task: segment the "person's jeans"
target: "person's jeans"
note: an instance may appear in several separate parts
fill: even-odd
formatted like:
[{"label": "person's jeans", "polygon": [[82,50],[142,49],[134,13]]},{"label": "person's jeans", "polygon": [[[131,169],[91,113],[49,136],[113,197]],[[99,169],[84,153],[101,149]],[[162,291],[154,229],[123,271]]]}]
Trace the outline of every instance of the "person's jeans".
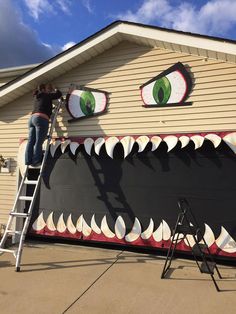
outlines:
[{"label": "person's jeans", "polygon": [[43,143],[46,138],[48,130],[49,125],[49,121],[46,119],[40,116],[34,115],[32,115],[29,120],[29,133],[28,142],[26,147],[25,158],[25,164],[28,165],[34,165],[41,162],[43,153],[42,148]]}]

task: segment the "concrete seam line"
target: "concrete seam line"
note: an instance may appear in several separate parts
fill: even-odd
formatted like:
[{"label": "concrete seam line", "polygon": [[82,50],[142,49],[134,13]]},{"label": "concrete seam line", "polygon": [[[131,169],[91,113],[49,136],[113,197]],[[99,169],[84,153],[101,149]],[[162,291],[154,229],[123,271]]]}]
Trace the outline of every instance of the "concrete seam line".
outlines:
[{"label": "concrete seam line", "polygon": [[118,260],[120,256],[124,251],[121,251],[117,256],[115,261],[99,275],[85,290],[80,294],[78,298],[73,301],[62,313],[63,314],[64,314],[79,300],[93,285],[108,271]]}]

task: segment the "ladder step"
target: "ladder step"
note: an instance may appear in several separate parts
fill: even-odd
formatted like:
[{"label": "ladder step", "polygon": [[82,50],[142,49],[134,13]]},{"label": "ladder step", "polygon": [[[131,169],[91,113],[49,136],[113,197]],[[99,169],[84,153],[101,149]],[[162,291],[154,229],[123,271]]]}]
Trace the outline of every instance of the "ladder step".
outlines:
[{"label": "ladder step", "polygon": [[187,225],[178,224],[177,226],[176,233],[180,233],[185,235],[190,234],[195,234],[196,232],[195,228],[193,227],[195,226]]},{"label": "ladder step", "polygon": [[39,166],[34,166],[30,165],[29,164],[28,169],[40,169],[41,167],[41,163]]},{"label": "ladder step", "polygon": [[36,185],[38,182],[38,180],[30,180],[26,179],[24,182],[24,184],[31,185]]},{"label": "ladder step", "polygon": [[205,252],[203,251],[207,249],[207,245],[199,243],[198,244],[194,244],[192,248],[192,250],[194,254],[199,256],[205,253]]},{"label": "ladder step", "polygon": [[11,212],[10,215],[16,217],[23,217],[24,218],[25,217],[26,218],[30,215],[27,213],[21,213],[15,212]]},{"label": "ladder step", "polygon": [[[208,262],[202,262],[200,266],[200,269],[202,273],[210,274],[214,274],[214,270],[216,266],[216,263],[214,262],[210,262],[206,261]],[[208,264],[208,268],[207,266]]]},{"label": "ladder step", "polygon": [[22,233],[22,231],[6,230],[5,232],[9,234],[13,234],[12,235],[16,234],[21,235]]},{"label": "ladder step", "polygon": [[16,251],[14,250],[0,248],[0,253],[11,253],[15,255]]},{"label": "ladder step", "polygon": [[31,196],[21,196],[20,195],[19,200],[26,201],[30,201],[34,198]]}]

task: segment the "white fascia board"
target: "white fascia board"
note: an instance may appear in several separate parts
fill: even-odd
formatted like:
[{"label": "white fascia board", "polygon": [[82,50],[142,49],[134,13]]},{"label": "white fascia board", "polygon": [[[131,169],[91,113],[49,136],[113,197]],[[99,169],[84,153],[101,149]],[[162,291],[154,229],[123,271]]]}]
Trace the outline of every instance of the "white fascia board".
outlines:
[{"label": "white fascia board", "polygon": [[0,92],[0,97],[2,97],[33,80],[50,71],[64,63],[69,60],[72,59],[80,54],[102,42],[118,33],[118,26],[115,27],[107,31],[95,38],[90,40],[86,43],[76,49],[70,51],[64,55],[46,65],[18,81],[7,87],[1,91]]},{"label": "white fascia board", "polygon": [[149,28],[134,25],[122,24],[118,26],[121,33],[133,36],[138,36],[161,41],[170,43],[198,48],[220,52],[228,54],[236,55],[236,44],[232,43],[225,42],[215,39],[211,39],[183,34],[179,34],[174,32],[168,32],[168,31]]}]

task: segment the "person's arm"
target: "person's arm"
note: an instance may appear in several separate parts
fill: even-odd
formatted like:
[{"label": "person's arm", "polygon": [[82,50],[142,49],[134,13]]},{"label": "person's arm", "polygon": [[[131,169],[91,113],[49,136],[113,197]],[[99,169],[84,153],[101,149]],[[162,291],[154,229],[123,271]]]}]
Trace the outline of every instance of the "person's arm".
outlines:
[{"label": "person's arm", "polygon": [[50,97],[52,100],[59,99],[62,95],[61,91],[57,89],[56,88],[55,92],[50,93]]}]

